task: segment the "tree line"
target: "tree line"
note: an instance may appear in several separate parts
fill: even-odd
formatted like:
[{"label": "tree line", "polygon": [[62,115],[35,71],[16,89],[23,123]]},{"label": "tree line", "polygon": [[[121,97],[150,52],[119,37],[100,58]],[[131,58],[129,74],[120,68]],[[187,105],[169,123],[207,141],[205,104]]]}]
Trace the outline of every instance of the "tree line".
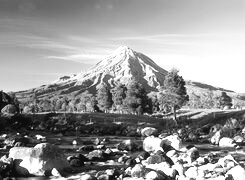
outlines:
[{"label": "tree line", "polygon": [[34,94],[30,102],[23,104],[21,109],[24,113],[33,112],[31,113],[42,112],[55,112],[59,111],[68,112],[102,112],[109,113],[107,112],[125,113],[138,114],[160,112],[169,113],[171,111],[176,119],[176,110],[185,105],[194,108],[212,108],[216,106],[218,107],[231,106],[232,99],[224,92],[218,97],[216,99],[212,93],[205,95],[203,100],[198,95],[192,94],[190,97],[187,93],[184,79],[178,74],[178,70],[172,69],[165,77],[162,88],[161,86],[158,91],[147,93],[142,84],[133,79],[127,84],[117,84],[112,90],[109,85],[105,83],[100,84],[97,88],[96,94],[92,94],[88,90],[74,97],[65,96],[48,98],[39,98]]}]

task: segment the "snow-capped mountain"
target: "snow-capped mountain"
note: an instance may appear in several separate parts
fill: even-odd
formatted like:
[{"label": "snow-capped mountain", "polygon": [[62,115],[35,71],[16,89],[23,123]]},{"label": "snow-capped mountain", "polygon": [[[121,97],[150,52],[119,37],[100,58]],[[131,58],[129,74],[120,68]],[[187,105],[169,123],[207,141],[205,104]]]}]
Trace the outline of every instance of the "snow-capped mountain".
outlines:
[{"label": "snow-capped mountain", "polygon": [[76,85],[83,85],[85,82],[92,81],[90,86],[97,86],[103,82],[108,83],[112,87],[119,83],[126,84],[128,83],[130,79],[134,78],[138,81],[143,84],[145,88],[150,89],[155,89],[161,86],[164,80],[164,77],[167,73],[167,71],[163,69],[156,64],[148,57],[141,53],[136,52],[128,47],[126,46],[121,46],[114,51],[114,52],[91,68],[88,72],[79,74],[72,79],[77,80]]}]

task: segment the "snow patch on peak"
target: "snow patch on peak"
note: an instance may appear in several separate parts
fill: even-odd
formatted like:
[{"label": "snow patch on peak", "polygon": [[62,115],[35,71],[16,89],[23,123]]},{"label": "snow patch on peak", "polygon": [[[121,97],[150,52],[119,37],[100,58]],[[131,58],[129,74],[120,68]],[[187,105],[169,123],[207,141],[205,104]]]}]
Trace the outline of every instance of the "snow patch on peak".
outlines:
[{"label": "snow patch on peak", "polygon": [[119,46],[115,51],[115,52],[118,51],[116,52],[123,51],[133,51],[131,48],[125,45],[121,45],[123,46]]},{"label": "snow patch on peak", "polygon": [[127,55],[130,56],[128,55],[135,56],[135,53],[130,47],[126,46],[120,46],[110,55],[114,56],[121,55],[122,54]]}]

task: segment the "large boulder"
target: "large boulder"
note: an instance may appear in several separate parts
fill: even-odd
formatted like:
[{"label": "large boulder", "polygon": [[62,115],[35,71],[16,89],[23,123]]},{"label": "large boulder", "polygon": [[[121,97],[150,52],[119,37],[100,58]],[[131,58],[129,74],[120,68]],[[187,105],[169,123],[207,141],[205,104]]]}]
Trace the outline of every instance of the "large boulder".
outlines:
[{"label": "large boulder", "polygon": [[155,152],[159,150],[162,150],[161,145],[162,139],[155,137],[149,136],[151,137],[146,137],[143,142],[143,149],[147,152]]},{"label": "large boulder", "polygon": [[165,143],[165,145],[169,145],[173,147],[174,149],[179,150],[183,147],[182,141],[177,134],[173,134],[175,135],[166,136],[168,137],[163,138],[161,142],[161,146],[163,146]]},{"label": "large boulder", "polygon": [[[69,167],[69,164],[64,155],[62,151],[57,147],[48,143],[40,143],[42,144],[37,144],[34,148],[22,147],[14,147],[10,149],[9,153],[9,157],[13,158],[16,161],[21,162],[17,165],[23,169],[24,169],[29,172],[29,174],[37,176],[43,176],[51,174],[52,169],[55,168],[59,171],[61,171]],[[22,174],[17,172],[17,174],[21,176]]]},{"label": "large boulder", "polygon": [[219,144],[220,147],[236,147],[237,145],[233,139],[226,137],[224,137],[220,139]]}]

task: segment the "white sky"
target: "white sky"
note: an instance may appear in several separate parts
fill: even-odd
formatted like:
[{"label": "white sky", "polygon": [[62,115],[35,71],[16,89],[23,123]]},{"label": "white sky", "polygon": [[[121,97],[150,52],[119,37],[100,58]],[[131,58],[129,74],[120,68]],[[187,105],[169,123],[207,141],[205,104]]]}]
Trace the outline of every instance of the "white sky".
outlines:
[{"label": "white sky", "polygon": [[93,65],[121,45],[127,45],[136,51],[141,52],[148,56],[163,68],[169,70],[174,67],[179,69],[184,79],[193,80],[228,89],[238,92],[245,92],[245,85],[243,85],[243,73],[245,54],[245,0],[139,0],[75,0],[71,1],[63,0],[12,0],[0,0],[0,78],[1,90],[10,91],[23,90],[52,82],[60,76],[75,73],[86,70],[89,66]]}]

